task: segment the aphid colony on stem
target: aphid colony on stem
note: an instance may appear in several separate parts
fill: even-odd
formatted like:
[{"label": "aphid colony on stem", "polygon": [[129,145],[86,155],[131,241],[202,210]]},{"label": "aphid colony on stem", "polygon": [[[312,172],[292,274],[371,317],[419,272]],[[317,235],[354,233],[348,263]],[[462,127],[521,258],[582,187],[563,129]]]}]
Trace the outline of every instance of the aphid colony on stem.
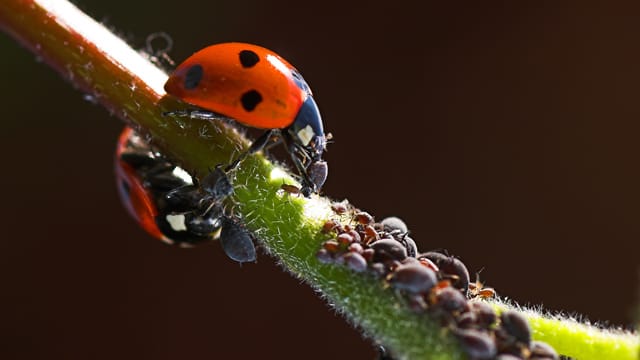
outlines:
[{"label": "aphid colony on stem", "polygon": [[[497,314],[491,306],[482,300],[496,295],[492,288],[483,288],[481,282],[470,283],[469,273],[464,263],[458,258],[436,251],[420,253],[405,224],[401,219],[394,217],[387,218],[377,223],[370,214],[355,209],[345,202],[332,204],[332,209],[337,216],[324,224],[322,232],[336,235],[323,243],[315,257],[322,263],[343,266],[358,273],[369,274],[383,282],[383,286],[392,288],[409,309],[420,314],[426,314],[457,338],[470,359],[497,359],[501,360],[518,359],[545,360],[558,359],[558,355],[548,344],[531,340],[531,330],[525,318],[517,312],[507,311]],[[393,355],[385,350],[381,356],[388,359]]]}]

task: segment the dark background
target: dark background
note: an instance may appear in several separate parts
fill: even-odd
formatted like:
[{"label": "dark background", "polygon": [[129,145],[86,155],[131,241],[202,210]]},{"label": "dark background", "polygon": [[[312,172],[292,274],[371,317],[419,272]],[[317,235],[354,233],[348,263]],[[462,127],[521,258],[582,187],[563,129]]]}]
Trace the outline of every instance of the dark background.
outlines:
[{"label": "dark background", "polygon": [[[172,56],[179,61],[203,46],[224,41],[247,41],[271,48],[297,66],[313,88],[328,130],[336,137],[326,156],[331,169],[324,193],[339,200],[345,198],[380,218],[394,214],[406,220],[421,249],[445,248],[459,257],[502,295],[549,309],[581,314],[592,320],[628,326],[633,320],[632,305],[637,301],[640,227],[640,173],[638,166],[640,123],[640,5],[634,2],[595,6],[537,5],[488,6],[444,5],[440,2],[393,1],[378,5],[368,1],[208,1],[184,0],[165,6],[156,1],[83,1],[78,5],[140,47],[149,33],[166,30],[176,42]],[[368,342],[329,309],[308,287],[280,271],[266,255],[240,268],[225,257],[217,244],[186,250],[168,247],[148,237],[124,212],[118,200],[112,172],[113,147],[122,124],[103,109],[83,100],[82,95],[5,35],[0,36],[2,120],[0,136],[2,159],[0,225],[3,229],[0,244],[0,358],[85,359],[140,358],[144,359],[275,358],[293,359],[372,358],[374,353]]]}]

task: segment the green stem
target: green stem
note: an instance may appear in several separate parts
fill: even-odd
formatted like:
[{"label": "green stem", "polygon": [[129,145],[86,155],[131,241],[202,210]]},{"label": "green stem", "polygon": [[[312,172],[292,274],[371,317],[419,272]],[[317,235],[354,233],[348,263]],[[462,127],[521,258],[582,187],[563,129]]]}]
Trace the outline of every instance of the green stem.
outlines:
[{"label": "green stem", "polygon": [[[167,76],[136,51],[65,0],[3,0],[0,4],[0,26],[56,70],[75,86],[89,94],[118,117],[148,136],[150,140],[177,163],[196,175],[205,174],[217,164],[226,163],[238,153],[247,147],[248,141],[232,128],[217,122],[187,120],[159,115],[164,111],[184,108],[184,104],[166,96],[162,88]],[[247,226],[258,236],[263,247],[290,272],[316,289],[340,312],[367,335],[386,345],[400,358],[461,359],[463,355],[449,336],[445,335],[426,316],[413,314],[403,306],[392,291],[371,276],[353,273],[343,268],[319,264],[314,255],[326,237],[319,232],[323,222],[333,215],[329,200],[317,197],[306,199],[277,192],[283,182],[292,182],[291,177],[260,155],[248,157],[234,173],[236,212],[242,215]],[[579,351],[602,331],[596,330],[588,337],[553,337],[548,334],[570,333],[573,329],[560,320],[544,325],[532,316],[536,339],[543,339],[567,355],[588,359],[598,358]],[[606,353],[629,344],[629,351],[638,351],[638,341],[627,342],[615,336],[602,351]]]},{"label": "green stem", "polygon": [[561,315],[544,314],[541,310],[521,307],[516,304],[503,302],[498,300],[492,303],[498,311],[515,310],[523,314],[528,319],[535,340],[543,341],[551,345],[560,353],[576,359],[585,360],[610,359],[621,360],[640,360],[640,340],[637,334],[633,334],[620,330],[612,330],[604,329],[578,322],[577,320]]}]

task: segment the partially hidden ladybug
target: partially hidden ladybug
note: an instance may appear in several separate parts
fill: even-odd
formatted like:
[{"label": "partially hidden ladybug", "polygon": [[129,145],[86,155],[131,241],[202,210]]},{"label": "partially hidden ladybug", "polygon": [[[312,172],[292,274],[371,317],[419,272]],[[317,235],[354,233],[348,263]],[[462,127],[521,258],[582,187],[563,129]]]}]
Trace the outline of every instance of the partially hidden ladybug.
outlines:
[{"label": "partially hidden ladybug", "polygon": [[171,204],[165,201],[165,195],[176,189],[183,189],[194,186],[191,176],[182,169],[166,161],[162,155],[152,150],[144,140],[130,128],[126,127],[121,134],[116,148],[115,169],[117,182],[120,198],[131,216],[151,235],[159,239],[172,244],[188,245],[212,239],[213,235],[220,227],[219,215],[212,211],[203,216],[197,214],[193,209],[192,201],[185,196],[179,202],[175,201]]},{"label": "partially hidden ladybug", "polygon": [[[204,178],[201,184],[194,184],[193,179],[186,171],[167,160],[163,155],[155,150],[131,128],[125,127],[119,138],[116,151],[115,170],[118,190],[121,200],[128,212],[149,235],[168,243],[184,246],[188,246],[226,236],[224,240],[220,239],[226,254],[232,259],[241,263],[255,261],[256,255],[251,235],[233,219],[226,216],[220,201],[230,194],[232,188],[225,174],[218,167]],[[231,227],[230,231],[224,231],[223,226]]]},{"label": "partially hidden ladybug", "polygon": [[319,111],[309,87],[298,71],[290,64],[274,52],[259,46],[243,43],[222,43],[207,47],[197,52],[180,64],[169,78],[164,87],[167,93],[201,109],[169,111],[164,115],[181,116],[205,120],[230,118],[244,125],[267,130],[264,134],[254,141],[247,151],[238,156],[225,170],[232,170],[248,155],[261,150],[274,140],[284,142],[294,164],[302,177],[301,193],[306,197],[319,191],[327,178],[328,168],[322,157],[327,141]]}]

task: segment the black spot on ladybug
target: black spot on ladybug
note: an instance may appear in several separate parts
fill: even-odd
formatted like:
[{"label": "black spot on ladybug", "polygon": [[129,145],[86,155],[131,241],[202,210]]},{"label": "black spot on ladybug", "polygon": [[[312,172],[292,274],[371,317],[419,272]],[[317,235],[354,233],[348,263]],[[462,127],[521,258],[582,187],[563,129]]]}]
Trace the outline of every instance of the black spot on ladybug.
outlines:
[{"label": "black spot on ladybug", "polygon": [[250,50],[242,50],[239,54],[240,63],[241,63],[244,68],[250,68],[256,65],[260,60],[259,56],[254,52]]},{"label": "black spot on ladybug", "polygon": [[263,99],[261,95],[258,91],[254,90],[250,90],[243,94],[241,98],[241,102],[244,109],[249,112],[253,111],[256,107]]},{"label": "black spot on ladybug", "polygon": [[196,88],[199,84],[203,76],[203,69],[201,65],[197,64],[190,67],[185,75],[184,86],[187,89],[192,89]]}]

